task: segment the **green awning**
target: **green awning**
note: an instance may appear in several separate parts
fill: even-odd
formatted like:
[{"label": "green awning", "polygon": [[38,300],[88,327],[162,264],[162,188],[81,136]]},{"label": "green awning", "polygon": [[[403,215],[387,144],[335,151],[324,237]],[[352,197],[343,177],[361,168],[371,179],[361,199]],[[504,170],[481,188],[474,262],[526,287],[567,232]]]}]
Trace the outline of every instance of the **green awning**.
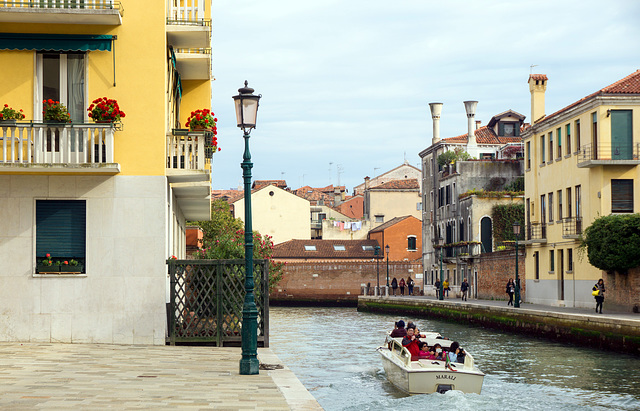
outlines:
[{"label": "green awning", "polygon": [[111,51],[111,47],[114,36],[110,35],[79,35],[57,34],[14,33],[0,33],[0,49],[11,50],[29,50],[52,51]]}]

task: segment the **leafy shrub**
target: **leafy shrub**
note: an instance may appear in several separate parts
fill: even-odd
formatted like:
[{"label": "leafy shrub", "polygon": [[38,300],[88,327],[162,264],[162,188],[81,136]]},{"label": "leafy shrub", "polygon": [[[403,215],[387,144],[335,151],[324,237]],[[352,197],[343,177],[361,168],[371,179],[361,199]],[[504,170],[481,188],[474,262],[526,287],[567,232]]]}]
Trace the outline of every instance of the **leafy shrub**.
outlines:
[{"label": "leafy shrub", "polygon": [[583,233],[581,248],[586,250],[589,263],[602,270],[624,272],[631,268],[640,267],[640,213],[625,215],[611,215],[598,218]]}]

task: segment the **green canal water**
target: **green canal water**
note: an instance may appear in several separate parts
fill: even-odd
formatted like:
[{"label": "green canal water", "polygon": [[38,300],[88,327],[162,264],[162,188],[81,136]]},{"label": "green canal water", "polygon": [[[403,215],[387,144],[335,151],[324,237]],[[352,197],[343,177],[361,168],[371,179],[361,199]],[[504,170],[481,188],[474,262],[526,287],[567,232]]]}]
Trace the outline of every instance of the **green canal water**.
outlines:
[{"label": "green canal water", "polygon": [[640,410],[640,358],[633,356],[551,342],[541,339],[501,333],[492,330],[420,318],[403,318],[415,321],[421,330],[438,332],[458,342],[474,356],[477,366],[486,374],[481,395],[465,394],[456,391],[439,394],[409,396],[398,390],[387,381],[379,356],[374,350],[384,342],[385,333],[391,330],[398,317],[385,314],[360,313],[354,308],[305,308],[272,307],[270,313],[270,341],[272,350],[295,374],[325,410],[388,410],[399,409],[472,410],[612,410]]}]

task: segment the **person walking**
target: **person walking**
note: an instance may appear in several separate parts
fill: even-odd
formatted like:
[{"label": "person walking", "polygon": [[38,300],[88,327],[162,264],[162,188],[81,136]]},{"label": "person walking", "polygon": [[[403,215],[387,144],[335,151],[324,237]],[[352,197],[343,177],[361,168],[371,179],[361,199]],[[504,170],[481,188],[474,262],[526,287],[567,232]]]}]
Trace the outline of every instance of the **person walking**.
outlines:
[{"label": "person walking", "polygon": [[413,295],[414,283],[414,282],[409,275],[407,280],[408,294],[409,295]]},{"label": "person walking", "polygon": [[396,295],[396,291],[398,287],[398,282],[396,278],[394,277],[391,284],[392,290],[394,296]]},{"label": "person walking", "polygon": [[507,304],[509,307],[509,305],[513,306],[513,298],[515,291],[515,284],[512,278],[509,278],[509,279],[506,286],[506,292],[509,296],[509,300]]},{"label": "person walking", "polygon": [[434,285],[436,292],[436,298],[439,299],[440,293],[440,286],[441,284],[439,279],[436,279]]},{"label": "person walking", "polygon": [[463,301],[467,301],[467,296],[469,288],[469,285],[466,278],[464,278],[462,284],[461,282],[461,287],[460,289],[462,293],[462,299]]},{"label": "person walking", "polygon": [[449,290],[449,281],[448,277],[444,280],[443,285],[443,292],[444,296],[448,298]]},{"label": "person walking", "polygon": [[[598,312],[602,315],[602,308],[604,299],[605,287],[603,279],[599,279],[592,289],[594,293],[592,293],[595,297],[596,302],[596,306],[595,310],[597,314]],[[599,307],[599,312],[598,310]]]},{"label": "person walking", "polygon": [[401,278],[399,282],[400,291],[402,296],[404,295],[404,291],[405,289],[406,283],[404,279],[405,278]]}]

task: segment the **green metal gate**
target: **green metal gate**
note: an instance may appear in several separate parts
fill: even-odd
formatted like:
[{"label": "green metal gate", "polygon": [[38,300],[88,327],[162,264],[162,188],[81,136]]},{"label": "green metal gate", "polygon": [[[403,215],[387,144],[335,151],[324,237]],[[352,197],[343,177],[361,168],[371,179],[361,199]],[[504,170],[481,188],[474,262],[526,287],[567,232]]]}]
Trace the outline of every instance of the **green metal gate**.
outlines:
[{"label": "green metal gate", "polygon": [[[167,306],[168,333],[167,340],[171,345],[187,343],[214,344],[220,347],[226,345],[239,345],[241,341],[242,313],[245,294],[244,282],[245,260],[176,260],[172,259],[167,261],[170,279],[170,301]],[[255,300],[258,312],[258,345],[268,347],[269,343],[268,260],[254,259]]]}]

